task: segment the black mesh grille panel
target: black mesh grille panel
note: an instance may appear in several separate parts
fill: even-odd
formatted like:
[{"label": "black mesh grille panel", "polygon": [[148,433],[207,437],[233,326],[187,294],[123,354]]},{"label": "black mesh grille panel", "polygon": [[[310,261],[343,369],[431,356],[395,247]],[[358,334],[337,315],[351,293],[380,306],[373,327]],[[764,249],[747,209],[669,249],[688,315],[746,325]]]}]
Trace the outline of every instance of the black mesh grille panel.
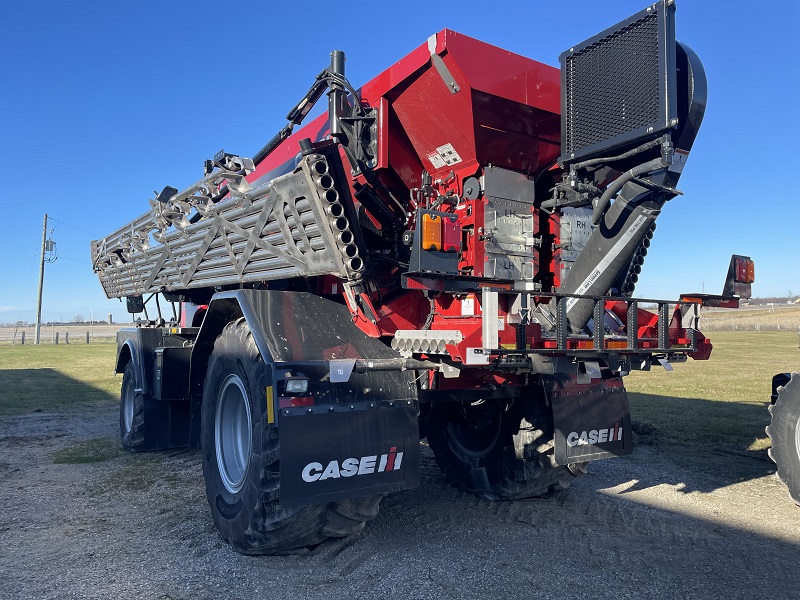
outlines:
[{"label": "black mesh grille panel", "polygon": [[607,148],[634,141],[650,132],[663,131],[666,126],[667,92],[663,74],[666,49],[670,47],[670,41],[664,39],[663,13],[658,9],[638,15],[578,47],[572,52],[562,56],[563,109],[562,160],[567,162]]}]

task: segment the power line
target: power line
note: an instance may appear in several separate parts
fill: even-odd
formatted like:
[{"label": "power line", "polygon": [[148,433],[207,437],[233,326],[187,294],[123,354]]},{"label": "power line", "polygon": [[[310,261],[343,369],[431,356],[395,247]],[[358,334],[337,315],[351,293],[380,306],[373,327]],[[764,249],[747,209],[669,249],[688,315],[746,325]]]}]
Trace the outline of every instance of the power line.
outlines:
[{"label": "power line", "polygon": [[102,237],[95,233],[86,231],[86,230],[80,228],[65,222],[58,220],[49,215],[49,219],[67,227],[69,227],[78,231],[86,234],[96,238]]},{"label": "power line", "polygon": [[65,260],[82,264],[85,264],[90,265],[91,263],[87,261],[71,258],[61,256],[57,257],[61,259],[61,260]]}]

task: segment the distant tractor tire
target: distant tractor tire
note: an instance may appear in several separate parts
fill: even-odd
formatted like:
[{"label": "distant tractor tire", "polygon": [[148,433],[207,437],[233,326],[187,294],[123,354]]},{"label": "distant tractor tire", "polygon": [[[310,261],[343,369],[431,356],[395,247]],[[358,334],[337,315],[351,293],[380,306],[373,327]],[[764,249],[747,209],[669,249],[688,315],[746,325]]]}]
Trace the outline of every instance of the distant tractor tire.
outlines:
[{"label": "distant tractor tire", "polygon": [[142,392],[138,389],[133,361],[128,360],[124,370],[120,394],[120,435],[123,448],[129,452],[140,452],[145,450],[145,419],[144,398]]},{"label": "distant tractor tire", "polygon": [[772,445],[768,453],[777,466],[777,476],[786,485],[793,500],[800,506],[800,373],[793,373],[786,384],[777,387],[777,398],[770,408],[771,416],[771,423],[766,429]]},{"label": "distant tractor tire", "polygon": [[577,474],[585,473],[585,465],[578,465],[572,469],[554,464],[554,431],[552,413],[539,397],[518,399],[510,403],[488,400],[475,403],[459,403],[444,407],[448,412],[444,426],[428,433],[428,442],[434,453],[436,461],[451,484],[490,500],[511,500],[541,496],[553,491],[565,490]]},{"label": "distant tractor tire", "polygon": [[247,322],[241,318],[227,325],[216,341],[209,362],[204,387],[201,428],[202,461],[207,497],[214,522],[223,538],[239,553],[251,555],[269,554],[320,543],[330,537],[344,537],[362,530],[366,522],[377,516],[382,495],[378,495],[296,508],[284,508],[279,505],[280,491],[279,463],[280,459],[279,428],[269,425],[264,407],[265,387],[270,384],[269,370],[258,350]]}]

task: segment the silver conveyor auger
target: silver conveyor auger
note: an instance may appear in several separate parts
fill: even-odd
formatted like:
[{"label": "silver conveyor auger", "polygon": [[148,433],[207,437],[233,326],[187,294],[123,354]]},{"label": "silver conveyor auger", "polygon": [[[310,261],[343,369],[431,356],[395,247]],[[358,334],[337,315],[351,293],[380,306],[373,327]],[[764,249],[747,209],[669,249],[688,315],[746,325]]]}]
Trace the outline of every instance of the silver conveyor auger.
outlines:
[{"label": "silver conveyor auger", "polygon": [[[163,193],[151,203],[151,210],[103,239],[91,242],[93,266],[108,298],[119,298],[159,292],[210,288],[296,277],[330,274],[351,282],[358,281],[363,268],[361,244],[351,229],[352,205],[337,156],[323,152],[303,155],[292,172],[259,185],[252,185],[244,178],[254,170],[252,160],[229,155],[216,162],[216,169],[182,192]],[[228,196],[215,204],[212,199],[226,192]]]}]

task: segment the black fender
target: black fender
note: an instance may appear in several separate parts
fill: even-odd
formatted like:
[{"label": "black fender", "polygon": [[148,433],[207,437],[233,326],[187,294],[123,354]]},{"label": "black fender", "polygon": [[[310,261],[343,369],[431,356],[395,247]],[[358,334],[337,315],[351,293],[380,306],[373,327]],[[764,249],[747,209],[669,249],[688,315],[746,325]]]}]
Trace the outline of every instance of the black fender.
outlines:
[{"label": "black fender", "polygon": [[[398,359],[399,354],[378,338],[371,338],[354,324],[349,309],[344,304],[307,292],[296,291],[239,289],[215,294],[211,300],[192,352],[190,368],[191,418],[191,445],[199,444],[203,388],[210,358],[216,340],[228,323],[243,317],[249,326],[255,343],[264,361],[280,369],[282,365],[315,365],[315,369],[326,369],[329,361],[344,359]],[[378,386],[370,385],[373,394],[378,388],[396,400],[405,399],[416,409],[416,389],[412,384],[413,376],[411,371],[398,371]]]},{"label": "black fender", "polygon": [[218,293],[214,295],[209,303],[193,348],[190,365],[190,446],[199,448],[200,440],[200,428],[203,387],[209,360],[216,340],[228,323],[244,317],[249,325],[259,351],[266,362],[271,362],[271,355],[261,322],[257,315],[269,301],[270,294],[277,293],[269,290],[246,290],[242,289]]},{"label": "black fender", "polygon": [[772,381],[772,385],[771,404],[774,405],[778,397],[778,388],[786,386],[791,379],[792,375],[791,371],[786,373],[780,373],[773,376]]},{"label": "black fender", "polygon": [[127,330],[123,329],[117,333],[117,343],[118,347],[114,372],[117,374],[123,373],[128,362],[132,362],[135,376],[136,386],[144,394],[149,393],[149,387],[147,379],[145,375],[142,354],[139,342],[137,341],[136,330]]},{"label": "black fender", "polygon": [[[257,348],[266,362],[291,362],[326,361],[333,358],[349,358],[335,353],[345,351],[345,345],[361,358],[382,359],[399,358],[399,354],[377,338],[371,338],[354,324],[349,310],[345,305],[308,292],[241,289],[215,294],[209,305],[193,349],[190,371],[190,383],[192,391],[201,393],[208,362],[216,339],[227,324],[243,316],[251,329]],[[334,354],[325,354],[329,348]]]},{"label": "black fender", "polygon": [[[268,372],[262,381],[267,387],[265,405],[263,387],[250,393],[261,394],[257,410],[266,410],[266,417],[258,415],[259,422],[280,437],[280,506],[285,508],[370,496],[417,487],[419,479],[419,455],[418,400],[413,371],[408,369],[352,371],[355,360],[398,360],[399,354],[378,338],[370,337],[355,325],[349,309],[343,304],[308,292],[276,290],[243,290],[218,293],[212,299],[194,347],[190,369],[192,390],[191,427],[193,444],[200,444],[203,412],[210,414],[203,405],[203,387],[219,377],[216,360],[210,360],[216,340],[229,323],[243,318]],[[315,400],[312,405],[280,405],[280,398],[270,390],[279,389],[286,371],[300,371],[309,376],[308,390]],[[333,381],[330,363],[352,361],[346,379]],[[231,349],[225,346],[223,334],[221,349],[223,361]],[[214,402],[213,384],[206,401]],[[345,364],[339,364],[340,371],[347,371]]]}]

